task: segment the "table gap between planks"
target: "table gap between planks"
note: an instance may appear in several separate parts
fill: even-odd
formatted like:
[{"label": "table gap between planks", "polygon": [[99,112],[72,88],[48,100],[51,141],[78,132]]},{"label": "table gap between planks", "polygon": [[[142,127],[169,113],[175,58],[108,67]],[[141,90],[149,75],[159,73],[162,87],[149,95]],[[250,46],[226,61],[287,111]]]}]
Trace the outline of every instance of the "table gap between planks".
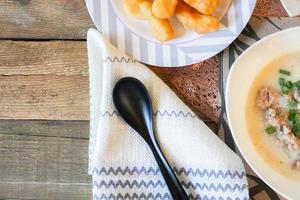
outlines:
[{"label": "table gap between planks", "polygon": [[[88,72],[86,42],[86,33],[89,28],[94,26],[89,17],[86,9],[84,0],[0,0],[0,7],[0,199],[91,199],[91,178],[87,173],[87,161],[89,125]],[[201,94],[209,92],[210,88],[206,83],[196,83],[200,78],[191,79],[189,75],[197,70],[202,80],[206,78],[202,67],[190,66],[184,69],[162,69],[154,67],[149,67],[159,76],[215,131],[218,112],[203,114],[208,109],[213,111],[217,99],[203,98],[198,98]],[[286,15],[277,0],[260,0],[254,14],[262,16],[273,16]],[[196,84],[201,86],[200,94],[186,94],[191,84]],[[216,78],[212,84],[216,96],[218,82]],[[218,71],[217,61],[216,66],[212,66],[213,74]]]}]

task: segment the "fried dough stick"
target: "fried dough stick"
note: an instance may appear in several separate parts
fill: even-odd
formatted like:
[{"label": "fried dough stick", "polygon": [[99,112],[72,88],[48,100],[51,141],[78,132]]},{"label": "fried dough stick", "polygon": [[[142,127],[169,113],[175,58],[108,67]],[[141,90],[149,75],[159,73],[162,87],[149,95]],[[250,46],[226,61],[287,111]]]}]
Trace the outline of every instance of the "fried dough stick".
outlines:
[{"label": "fried dough stick", "polygon": [[151,9],[152,7],[152,1],[146,0],[124,0],[123,6],[125,11],[129,14],[136,18],[143,20],[148,20],[152,15]]},{"label": "fried dough stick", "polygon": [[206,15],[210,15],[214,13],[215,12],[217,8],[220,3],[220,0],[184,0],[185,4],[186,3],[197,10],[201,13]]},{"label": "fried dough stick", "polygon": [[150,27],[150,31],[153,36],[158,40],[161,42],[164,42],[169,40],[173,38],[174,38],[174,33],[171,25],[168,19],[161,19],[153,16],[149,21]]},{"label": "fried dough stick", "polygon": [[153,15],[152,14],[152,2],[148,0],[124,0],[124,9],[130,14],[135,17],[140,19],[147,20],[149,24],[151,34],[159,41],[164,42],[173,38],[174,37],[174,33],[171,25],[168,19],[162,19],[158,18]]},{"label": "fried dough stick", "polygon": [[154,0],[153,4],[152,5],[152,12],[154,16],[158,18],[165,19],[170,18],[175,12],[175,10],[178,0]]},{"label": "fried dough stick", "polygon": [[182,2],[178,2],[176,9],[175,14],[178,20],[183,24],[184,28],[188,30],[192,30],[200,34],[210,32],[216,31],[220,26],[220,24],[217,18],[213,16],[203,15],[199,13],[192,8],[186,4]]}]

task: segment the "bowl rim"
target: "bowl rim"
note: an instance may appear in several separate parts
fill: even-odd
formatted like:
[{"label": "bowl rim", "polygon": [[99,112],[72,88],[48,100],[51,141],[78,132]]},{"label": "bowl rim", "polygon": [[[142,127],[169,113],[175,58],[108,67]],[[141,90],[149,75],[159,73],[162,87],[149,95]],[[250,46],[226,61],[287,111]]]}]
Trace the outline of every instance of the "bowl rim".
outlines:
[{"label": "bowl rim", "polygon": [[[235,70],[238,66],[239,61],[242,59],[250,52],[262,43],[272,39],[273,38],[277,37],[278,35],[285,34],[289,32],[298,31],[300,32],[300,26],[295,26],[297,27],[288,28],[271,34],[263,38],[252,45],[243,52],[235,61],[232,65],[228,74],[227,81],[226,80],[225,99],[225,107],[226,111],[230,110],[229,109],[229,98],[230,82],[232,81],[232,77]],[[236,131],[233,130],[233,125],[231,117],[228,112],[227,112],[227,116],[228,124],[230,128],[233,138],[241,154],[247,163],[256,174],[270,187],[275,191],[285,198],[290,199],[292,199],[291,198],[270,184],[262,174],[260,174],[253,163],[249,162],[249,158],[247,157],[244,149],[243,149],[239,139],[238,138]]]}]

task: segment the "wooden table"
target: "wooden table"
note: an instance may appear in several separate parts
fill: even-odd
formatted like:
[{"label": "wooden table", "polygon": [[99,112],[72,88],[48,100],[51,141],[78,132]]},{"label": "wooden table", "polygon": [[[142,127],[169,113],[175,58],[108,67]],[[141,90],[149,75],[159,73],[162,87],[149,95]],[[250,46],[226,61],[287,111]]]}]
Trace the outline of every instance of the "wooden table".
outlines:
[{"label": "wooden table", "polygon": [[[91,178],[87,173],[88,133],[89,128],[88,89],[88,73],[86,43],[86,35],[87,29],[94,26],[87,13],[84,0],[0,0],[0,7],[0,199],[91,199]],[[215,57],[206,62],[180,69],[163,69],[151,67],[190,107],[202,117],[212,129],[216,131],[216,124],[218,117],[218,100],[217,95],[218,89],[218,57]],[[254,14],[261,16],[285,16],[286,14],[277,0],[259,0]]]}]

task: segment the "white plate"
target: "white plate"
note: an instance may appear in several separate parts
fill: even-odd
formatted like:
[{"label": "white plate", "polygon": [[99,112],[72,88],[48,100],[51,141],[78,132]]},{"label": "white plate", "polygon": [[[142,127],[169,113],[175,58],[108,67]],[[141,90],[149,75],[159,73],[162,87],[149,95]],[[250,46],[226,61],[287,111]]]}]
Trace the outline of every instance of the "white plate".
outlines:
[{"label": "white plate", "polygon": [[124,12],[122,5],[122,0],[86,0],[87,7],[92,19],[96,26],[107,38],[112,44],[128,55],[139,61],[147,64],[159,66],[174,67],[183,66],[196,63],[204,60],[215,55],[227,47],[240,33],[246,25],[250,18],[254,8],[256,0],[224,0],[215,14],[220,19],[223,26],[221,29],[215,32],[202,35],[199,35],[191,31],[184,31],[181,25],[174,19],[172,20],[177,38],[166,43],[160,43],[154,40],[150,34],[146,22],[135,19]]},{"label": "white plate", "polygon": [[250,87],[255,78],[262,69],[264,67],[273,60],[281,55],[294,51],[300,51],[300,26],[275,33],[261,40],[246,50],[235,62],[231,68],[228,78],[226,93],[226,108],[230,127],[235,141],[239,149],[246,160],[253,170],[271,187],[277,192],[290,199],[300,199],[300,183],[294,180],[292,180],[280,174],[269,166],[262,158],[256,150],[249,135],[248,130],[246,126],[245,113],[247,95],[248,95]]},{"label": "white plate", "polygon": [[300,0],[281,0],[282,3],[289,16],[291,16],[291,17],[300,15]]}]

